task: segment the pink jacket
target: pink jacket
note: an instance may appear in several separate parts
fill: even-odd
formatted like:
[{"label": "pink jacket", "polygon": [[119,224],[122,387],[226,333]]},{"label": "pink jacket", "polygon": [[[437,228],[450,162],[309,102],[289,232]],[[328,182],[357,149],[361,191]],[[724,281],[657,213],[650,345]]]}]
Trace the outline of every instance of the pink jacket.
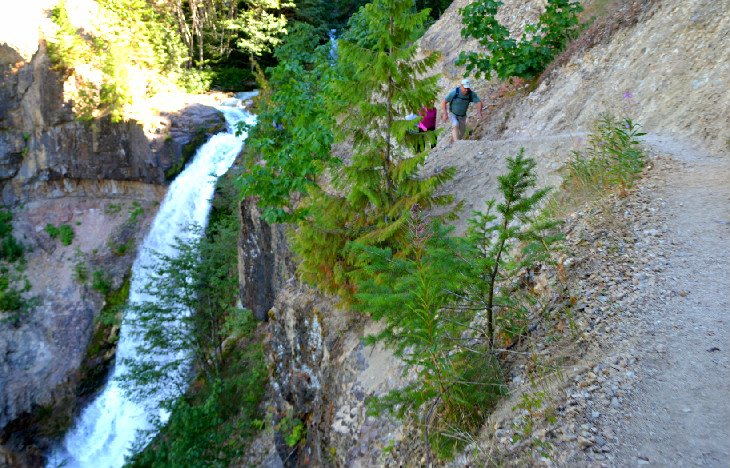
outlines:
[{"label": "pink jacket", "polygon": [[423,131],[430,131],[435,130],[436,126],[437,114],[437,108],[429,108],[423,107],[419,113],[423,118],[419,123],[418,127]]}]

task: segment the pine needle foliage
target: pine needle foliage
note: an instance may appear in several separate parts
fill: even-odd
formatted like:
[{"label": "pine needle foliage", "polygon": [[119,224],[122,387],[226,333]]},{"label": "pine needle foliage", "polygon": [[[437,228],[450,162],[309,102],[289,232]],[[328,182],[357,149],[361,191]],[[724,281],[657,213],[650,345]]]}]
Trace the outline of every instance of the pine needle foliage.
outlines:
[{"label": "pine needle foliage", "polygon": [[437,220],[429,223],[416,209],[408,222],[407,241],[401,249],[352,242],[348,247],[359,267],[351,276],[354,280],[354,308],[383,323],[383,331],[367,339],[370,344],[380,342],[391,348],[403,360],[410,383],[370,402],[370,410],[374,413],[389,411],[400,417],[420,419],[430,455],[431,448],[441,458],[449,457],[464,439],[458,434],[478,432],[494,404],[505,392],[495,346],[496,329],[512,341],[525,334],[530,296],[519,283],[524,273],[550,260],[550,253],[561,236],[557,230],[557,223],[539,214],[547,189],[536,189],[535,162],[520,151],[516,157],[507,159],[507,172],[498,178],[503,201],[488,200],[486,211],[473,213],[467,235],[459,238]]},{"label": "pine needle foliage", "polygon": [[449,457],[461,443],[448,435],[456,430],[476,432],[495,403],[505,392],[498,362],[484,346],[470,334],[470,325],[476,314],[476,309],[455,307],[458,298],[454,293],[463,289],[470,279],[464,266],[469,247],[466,239],[450,235],[451,230],[436,222],[431,224],[417,219],[409,223],[408,239],[410,244],[407,255],[395,257],[392,250],[357,244],[352,248],[364,266],[359,276],[356,308],[384,322],[384,329],[378,334],[367,338],[369,343],[382,342],[393,349],[406,365],[406,371],[415,375],[410,384],[369,402],[371,412],[375,414],[385,411],[393,412],[400,417],[422,415],[425,441],[442,458]]},{"label": "pine needle foliage", "polygon": [[514,282],[518,275],[535,265],[549,260],[551,249],[562,236],[556,229],[557,221],[538,216],[542,201],[549,192],[547,188],[534,190],[537,180],[534,170],[536,165],[533,159],[525,157],[523,148],[514,158],[507,158],[507,173],[498,177],[499,188],[504,198],[498,205],[494,200],[488,200],[486,212],[475,212],[470,220],[467,236],[471,250],[468,259],[469,275],[473,280],[465,292],[472,307],[484,308],[486,314],[487,328],[486,333],[490,349],[495,347],[495,317],[498,310],[504,314],[520,312],[520,303],[516,300]]},{"label": "pine needle foliage", "polygon": [[[162,397],[161,406],[172,413],[165,426],[158,420],[154,431],[140,433],[133,454],[127,461],[128,466],[148,467],[153,466],[229,466],[246,451],[251,438],[261,429],[262,409],[260,403],[264,395],[268,374],[256,319],[250,312],[236,307],[238,286],[237,259],[231,252],[236,250],[239,229],[237,211],[239,204],[235,189],[226,177],[219,181],[208,225],[204,231],[194,226],[184,232],[171,255],[159,255],[150,283],[145,290],[146,297],[134,292],[138,324],[144,322],[146,332],[137,331],[139,359],[124,360],[122,365],[128,366],[129,374],[119,383],[131,391],[132,396],[143,396],[153,392]],[[149,442],[150,432],[157,434]]]},{"label": "pine needle foliage", "polygon": [[[404,244],[411,208],[416,205],[423,209],[451,203],[453,197],[436,195],[437,189],[455,174],[452,167],[430,177],[420,177],[419,171],[426,157],[426,152],[412,154],[418,137],[423,144],[423,136],[414,137],[409,132],[415,122],[404,119],[406,115],[417,112],[424,106],[430,106],[436,101],[438,76],[423,77],[439,57],[434,52],[421,59],[416,58],[416,40],[428,16],[428,11],[415,12],[413,0],[377,0],[361,8],[359,15],[361,32],[339,40],[339,57],[334,78],[327,92],[328,109],[337,121],[334,131],[335,143],[343,142],[351,144],[352,156],[349,163],[332,171],[333,190],[316,194],[318,202],[304,201],[305,206],[321,205],[319,209],[310,212],[306,222],[301,224],[293,242],[295,250],[301,258],[300,271],[304,279],[327,291],[343,293],[353,289],[349,277],[354,267],[353,260],[344,249],[350,241],[379,246],[391,246],[396,250]],[[339,211],[320,208],[337,206]]]}]

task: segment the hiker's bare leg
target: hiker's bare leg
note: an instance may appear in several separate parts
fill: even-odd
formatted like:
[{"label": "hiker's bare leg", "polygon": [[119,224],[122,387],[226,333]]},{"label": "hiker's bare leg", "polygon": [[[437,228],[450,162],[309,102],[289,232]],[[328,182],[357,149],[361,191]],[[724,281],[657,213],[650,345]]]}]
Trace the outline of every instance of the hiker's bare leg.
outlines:
[{"label": "hiker's bare leg", "polygon": [[449,114],[449,118],[452,125],[452,143],[462,138],[463,132],[459,133],[462,126],[461,120],[457,116],[450,112]]}]

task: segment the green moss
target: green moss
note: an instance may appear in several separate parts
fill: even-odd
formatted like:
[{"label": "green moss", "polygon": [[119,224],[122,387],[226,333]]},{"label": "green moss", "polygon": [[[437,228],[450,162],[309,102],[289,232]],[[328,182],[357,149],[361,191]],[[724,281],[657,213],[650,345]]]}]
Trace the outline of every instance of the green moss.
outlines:
[{"label": "green moss", "polygon": [[95,270],[92,275],[92,289],[97,291],[106,296],[110,293],[111,289],[111,284],[109,279],[106,273],[102,270]]},{"label": "green moss", "polygon": [[81,369],[82,378],[79,386],[81,395],[92,393],[103,384],[114,357],[113,351],[116,347],[119,337],[119,328],[121,324],[124,306],[128,301],[130,289],[130,277],[128,276],[119,289],[108,293],[105,298],[105,304],[95,321],[93,331]]}]

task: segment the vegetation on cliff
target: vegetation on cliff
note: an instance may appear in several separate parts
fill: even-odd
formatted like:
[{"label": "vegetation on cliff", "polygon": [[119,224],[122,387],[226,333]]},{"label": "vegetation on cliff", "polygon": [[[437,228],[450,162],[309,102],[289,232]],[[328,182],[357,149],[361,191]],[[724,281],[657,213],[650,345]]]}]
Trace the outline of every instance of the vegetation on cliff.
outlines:
[{"label": "vegetation on cliff", "polygon": [[26,297],[31,287],[24,272],[25,268],[24,259],[25,247],[13,234],[12,220],[13,216],[10,211],[0,210],[0,323],[7,323],[16,326],[20,324],[24,315],[28,314],[35,305],[35,300]]},{"label": "vegetation on cliff", "polygon": [[[135,395],[142,395],[162,389],[161,385],[178,385],[184,389],[192,377],[193,383],[183,397],[163,402],[163,406],[172,413],[169,420],[164,426],[149,446],[137,453],[128,461],[130,466],[224,466],[245,451],[248,438],[260,429],[261,414],[259,404],[263,396],[267,374],[257,323],[250,311],[237,307],[237,257],[230,254],[237,249],[238,233],[237,198],[228,181],[221,179],[209,224],[200,240],[192,242],[179,238],[174,255],[160,256],[147,291],[156,299],[135,306],[144,343],[138,348],[139,358],[128,362],[131,372],[122,383]],[[157,358],[160,354],[178,357],[164,362]],[[192,369],[181,365],[192,357]]]},{"label": "vegetation on cliff", "polygon": [[498,21],[496,16],[503,2],[499,0],[478,0],[464,7],[461,12],[465,26],[462,30],[462,36],[476,39],[487,52],[461,52],[456,65],[466,65],[466,73],[491,79],[494,73],[501,80],[513,77],[528,79],[538,76],[580,31],[579,14],[583,9],[579,2],[570,0],[548,0],[546,8],[535,24],[527,24],[517,39],[513,38],[509,30]]},{"label": "vegetation on cliff", "polygon": [[[420,173],[435,135],[412,132],[415,121],[404,118],[436,101],[438,76],[425,75],[439,57],[432,53],[417,59],[416,43],[431,15],[412,0],[373,0],[354,14],[335,51],[323,38],[328,26],[340,20],[338,8],[350,9],[356,2],[340,2],[332,8],[317,2],[303,2],[294,16],[302,22],[287,26],[287,17],[262,10],[265,5],[255,3],[220,30],[200,19],[200,12],[217,4],[190,9],[194,23],[184,38],[187,66],[225,62],[240,53],[248,65],[275,48],[269,69],[257,73],[262,86],[259,125],[251,131],[246,170],[236,181],[244,196],[257,196],[266,221],[291,223],[291,242],[300,259],[299,276],[324,291],[336,293],[348,307],[385,323],[383,331],[367,340],[386,343],[418,376],[413,382],[369,403],[373,412],[387,411],[416,422],[423,430],[428,456],[449,457],[479,430],[497,400],[506,393],[499,353],[528,335],[528,312],[535,299],[521,287],[527,273],[551,261],[551,252],[560,238],[556,222],[541,212],[548,190],[536,189],[535,162],[520,152],[508,161],[508,172],[498,178],[503,201],[490,200],[486,212],[473,214],[467,235],[459,237],[443,224],[460,207],[439,189],[455,174],[450,167],[427,177]],[[225,464],[243,452],[248,438],[262,428],[261,401],[266,374],[252,314],[235,306],[237,276],[234,252],[238,230],[234,206],[219,209],[199,242],[178,241],[176,255],[161,256],[147,291],[157,299],[137,306],[142,340],[141,360],[127,363],[134,370],[126,385],[133,392],[156,392],[162,376],[177,372],[183,360],[159,361],[156,354],[193,356],[193,367],[176,374],[181,387],[195,374],[194,384],[184,397],[164,403],[172,417],[152,443],[129,461],[133,466]],[[480,34],[503,48],[492,50],[495,63],[472,56],[474,67],[487,76],[493,71],[501,78],[537,75],[575,32],[578,7],[572,2],[551,2],[539,25],[530,25],[522,42],[509,40],[494,18],[499,2],[493,2],[467,34]],[[569,184],[626,186],[641,169],[641,154],[635,147],[638,132],[631,121],[607,120],[600,124],[586,156],[577,155],[570,168]],[[333,145],[347,146],[352,153],[342,160],[333,154]],[[251,25],[262,30],[262,37],[247,37]],[[75,37],[64,50],[81,53]],[[227,27],[244,35],[227,37],[221,31]],[[428,215],[434,207],[446,207],[442,216]],[[305,443],[300,433],[290,445]],[[182,11],[169,13],[180,23]],[[276,9],[294,7],[276,2]],[[55,16],[63,24],[62,9]]]}]

